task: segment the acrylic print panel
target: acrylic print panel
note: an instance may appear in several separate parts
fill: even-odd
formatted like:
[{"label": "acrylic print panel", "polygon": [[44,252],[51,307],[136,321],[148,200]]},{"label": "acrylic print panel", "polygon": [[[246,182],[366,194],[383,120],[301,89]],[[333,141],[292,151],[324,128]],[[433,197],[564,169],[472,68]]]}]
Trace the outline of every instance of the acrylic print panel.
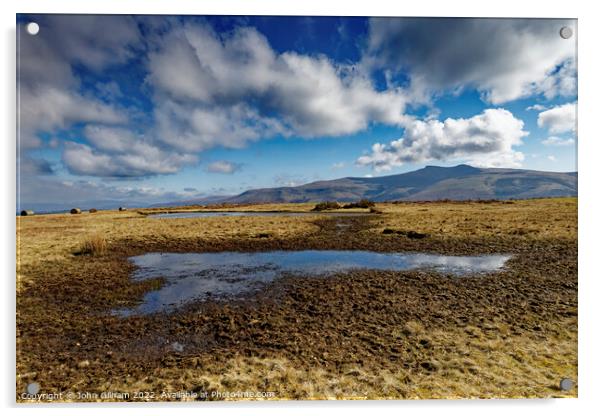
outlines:
[{"label": "acrylic print panel", "polygon": [[564,19],[506,19],[229,16],[21,15],[17,15],[18,129],[16,395],[18,402],[363,399],[537,398],[577,396],[577,174],[576,160],[577,20]]}]

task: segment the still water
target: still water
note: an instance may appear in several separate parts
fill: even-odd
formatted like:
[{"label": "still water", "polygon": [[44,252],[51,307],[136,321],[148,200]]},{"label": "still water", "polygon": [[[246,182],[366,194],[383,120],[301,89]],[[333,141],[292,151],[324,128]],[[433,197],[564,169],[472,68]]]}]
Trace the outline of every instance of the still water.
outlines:
[{"label": "still water", "polygon": [[161,277],[167,282],[161,289],[147,293],[140,305],[133,309],[115,311],[118,315],[126,316],[172,310],[189,302],[194,301],[221,298],[240,298],[248,295],[259,289],[265,284],[285,275],[323,276],[355,269],[386,270],[398,271],[416,269],[428,269],[461,277],[469,275],[500,271],[510,256],[506,255],[458,256],[412,253],[384,253],[365,251],[306,250],[302,251],[279,251],[246,253],[236,252],[202,253],[150,253],[129,258],[138,267],[131,278],[139,280]]},{"label": "still water", "polygon": [[150,218],[171,218],[175,219],[180,218],[195,218],[218,217],[231,217],[254,216],[260,217],[281,216],[294,216],[317,215],[346,216],[358,216],[369,215],[369,213],[357,212],[270,212],[244,211],[198,211],[194,212],[185,212],[171,213],[151,214],[147,216]]}]

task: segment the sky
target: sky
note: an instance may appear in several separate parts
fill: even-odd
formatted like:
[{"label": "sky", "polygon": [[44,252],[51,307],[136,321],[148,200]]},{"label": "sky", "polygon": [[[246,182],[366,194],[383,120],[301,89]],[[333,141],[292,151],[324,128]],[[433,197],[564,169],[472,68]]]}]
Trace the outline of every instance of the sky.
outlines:
[{"label": "sky", "polygon": [[[463,163],[481,167],[519,168],[563,172],[576,171],[576,110],[577,104],[576,21],[552,19],[502,19],[216,16],[28,15],[17,15],[17,72],[18,102],[17,209],[56,209],[145,205],[169,201],[190,200],[210,195],[234,195],[253,188],[297,185],[318,180],[398,174],[431,165],[452,166]],[[562,27],[571,27],[575,35],[565,40],[559,33]],[[35,21],[41,30],[30,36],[25,27]]]}]

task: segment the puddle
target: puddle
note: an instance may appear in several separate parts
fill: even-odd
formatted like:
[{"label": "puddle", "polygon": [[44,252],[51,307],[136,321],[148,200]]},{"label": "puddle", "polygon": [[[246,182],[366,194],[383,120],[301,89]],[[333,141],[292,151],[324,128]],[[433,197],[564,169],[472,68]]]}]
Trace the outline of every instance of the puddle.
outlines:
[{"label": "puddle", "polygon": [[425,268],[459,276],[499,271],[510,257],[509,255],[457,256],[411,253],[383,253],[363,251],[304,250],[306,251],[280,251],[245,253],[237,252],[202,253],[150,253],[129,258],[138,267],[131,278],[138,280],[161,277],[167,281],[161,289],[147,293],[140,305],[135,308],[115,311],[117,315],[126,316],[172,310],[191,301],[225,298],[242,298],[260,289],[265,284],[285,275],[321,276],[354,269],[389,270],[398,271]]},{"label": "puddle", "polygon": [[295,216],[318,215],[345,216],[359,216],[370,215],[370,213],[358,212],[269,212],[247,211],[197,211],[195,212],[187,212],[169,213],[151,214],[147,216],[150,218],[195,218],[218,217],[230,217],[253,216],[263,217],[278,216]]}]

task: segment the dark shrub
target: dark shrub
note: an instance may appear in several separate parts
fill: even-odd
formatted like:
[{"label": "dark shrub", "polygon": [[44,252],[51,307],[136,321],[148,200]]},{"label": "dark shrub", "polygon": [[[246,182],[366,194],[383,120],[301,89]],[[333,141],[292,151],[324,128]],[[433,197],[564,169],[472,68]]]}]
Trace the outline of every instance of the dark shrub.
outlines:
[{"label": "dark shrub", "polygon": [[311,210],[314,211],[322,211],[327,210],[338,209],[342,207],[336,202],[334,201],[324,201],[326,202],[321,202],[315,205],[315,207]]},{"label": "dark shrub", "polygon": [[374,202],[367,199],[362,199],[357,202],[349,203],[343,206],[343,208],[347,209],[352,208],[370,208],[375,206]]},{"label": "dark shrub", "polygon": [[394,230],[396,229],[385,228],[382,233],[385,234],[393,234],[402,235],[408,238],[413,239],[421,239],[429,237],[429,234],[417,232],[413,230],[408,231],[402,230]]},{"label": "dark shrub", "polygon": [[375,204],[373,201],[366,199],[362,199],[357,203],[359,208],[370,208],[375,206]]},{"label": "dark shrub", "polygon": [[406,233],[405,231],[405,236],[412,239],[422,239],[428,237],[428,234],[414,231],[407,231]]}]

